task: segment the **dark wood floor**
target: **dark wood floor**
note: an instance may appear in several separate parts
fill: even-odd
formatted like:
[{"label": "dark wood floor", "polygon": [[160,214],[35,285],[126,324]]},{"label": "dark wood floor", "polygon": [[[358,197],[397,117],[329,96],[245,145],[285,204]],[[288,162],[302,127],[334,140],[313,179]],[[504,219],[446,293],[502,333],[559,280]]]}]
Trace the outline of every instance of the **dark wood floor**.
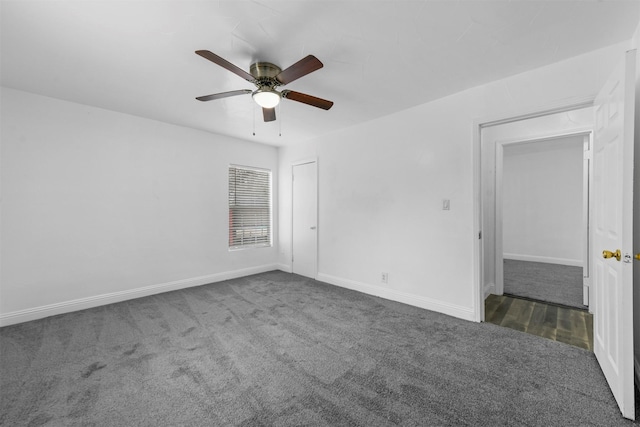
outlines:
[{"label": "dark wood floor", "polygon": [[591,314],[584,310],[548,304],[541,302],[505,296],[490,295],[485,301],[485,321],[502,326],[565,343],[593,351],[593,319]]}]

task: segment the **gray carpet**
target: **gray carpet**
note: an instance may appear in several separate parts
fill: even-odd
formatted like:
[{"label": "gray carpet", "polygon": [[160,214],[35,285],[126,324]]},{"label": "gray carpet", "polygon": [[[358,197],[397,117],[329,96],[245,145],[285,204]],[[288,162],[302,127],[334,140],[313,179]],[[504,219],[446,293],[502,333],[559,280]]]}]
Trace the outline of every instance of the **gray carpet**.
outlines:
[{"label": "gray carpet", "polygon": [[67,314],[0,329],[1,425],[6,426],[241,426],[278,425],[377,426],[382,425],[437,426],[594,426],[633,425],[621,417],[592,352],[486,323],[474,323],[347,290],[286,273],[276,271]]},{"label": "gray carpet", "polygon": [[583,309],[587,308],[583,304],[583,268],[579,267],[545,263],[513,260],[504,259],[504,293],[563,305]]}]

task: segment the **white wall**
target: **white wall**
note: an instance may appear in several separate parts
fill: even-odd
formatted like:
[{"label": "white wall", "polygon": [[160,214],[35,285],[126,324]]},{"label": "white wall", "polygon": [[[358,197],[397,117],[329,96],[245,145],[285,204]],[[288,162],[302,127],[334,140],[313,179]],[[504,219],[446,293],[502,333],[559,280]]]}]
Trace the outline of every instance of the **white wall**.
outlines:
[{"label": "white wall", "polygon": [[504,145],[502,198],[503,218],[503,258],[580,266],[583,264],[585,226],[583,222],[583,136],[520,144]]},{"label": "white wall", "polygon": [[[1,126],[2,262],[0,297],[0,322],[6,324],[182,287],[195,285],[276,268],[278,247],[228,252],[228,167],[230,163],[267,168],[273,170],[274,188],[278,187],[277,170],[277,149],[271,147],[9,89],[3,87],[0,93],[2,106]],[[275,196],[274,203],[275,236],[277,241],[277,200]]]},{"label": "white wall", "polygon": [[[475,226],[477,218],[474,208],[474,122],[499,117],[508,117],[556,103],[594,95],[602,84],[611,67],[622,55],[628,44],[623,43],[549,66],[469,90],[392,115],[303,143],[296,147],[280,149],[280,262],[287,267],[291,258],[291,163],[296,160],[317,156],[319,161],[319,279],[332,283],[469,319],[480,319],[474,288],[477,272],[474,263],[474,252],[478,241]],[[389,285],[381,285],[380,274],[383,270],[389,273]],[[441,207],[444,198],[451,200],[451,210],[443,211]]]}]

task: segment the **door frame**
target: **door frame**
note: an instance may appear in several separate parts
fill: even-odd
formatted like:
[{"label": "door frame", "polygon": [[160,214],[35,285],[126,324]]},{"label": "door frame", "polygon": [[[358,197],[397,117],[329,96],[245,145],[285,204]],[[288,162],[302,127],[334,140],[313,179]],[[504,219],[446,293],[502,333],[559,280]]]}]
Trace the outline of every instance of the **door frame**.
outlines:
[{"label": "door frame", "polygon": [[316,181],[316,240],[314,270],[313,278],[317,280],[319,267],[319,234],[320,230],[319,223],[319,164],[317,157],[312,157],[292,162],[290,167],[291,177],[291,193],[292,197],[291,202],[290,240],[291,256],[290,263],[291,261],[291,270],[293,273],[294,245],[294,204],[293,200],[294,194],[294,167],[315,162],[316,168],[316,173],[315,175]]},{"label": "door frame", "polygon": [[484,302],[485,298],[485,290],[483,260],[483,242],[482,227],[483,221],[482,206],[481,153],[481,130],[486,127],[509,123],[526,119],[540,117],[556,113],[560,113],[587,107],[593,107],[595,95],[585,97],[577,97],[539,107],[509,112],[491,117],[482,118],[474,120],[472,127],[473,161],[472,185],[474,196],[473,208],[474,214],[474,231],[471,237],[473,241],[473,263],[474,275],[473,284],[475,296],[473,300],[473,319],[478,322],[484,322],[485,318]]}]

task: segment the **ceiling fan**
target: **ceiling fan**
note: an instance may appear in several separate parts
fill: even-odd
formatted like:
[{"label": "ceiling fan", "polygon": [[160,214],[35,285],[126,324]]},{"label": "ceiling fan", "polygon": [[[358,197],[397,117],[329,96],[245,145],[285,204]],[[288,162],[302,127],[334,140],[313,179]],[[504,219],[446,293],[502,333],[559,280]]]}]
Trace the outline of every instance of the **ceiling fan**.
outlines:
[{"label": "ceiling fan", "polygon": [[262,107],[264,121],[267,122],[276,120],[275,108],[283,98],[307,104],[316,107],[328,110],[333,106],[333,102],[302,93],[289,90],[277,91],[276,87],[285,85],[323,67],[322,63],[313,55],[309,55],[284,70],[271,63],[265,62],[257,62],[251,65],[248,73],[219,56],[207,50],[199,50],[195,53],[253,83],[258,88],[255,90],[243,89],[197,97],[198,101],[207,101],[251,93],[253,98],[258,105]]}]

